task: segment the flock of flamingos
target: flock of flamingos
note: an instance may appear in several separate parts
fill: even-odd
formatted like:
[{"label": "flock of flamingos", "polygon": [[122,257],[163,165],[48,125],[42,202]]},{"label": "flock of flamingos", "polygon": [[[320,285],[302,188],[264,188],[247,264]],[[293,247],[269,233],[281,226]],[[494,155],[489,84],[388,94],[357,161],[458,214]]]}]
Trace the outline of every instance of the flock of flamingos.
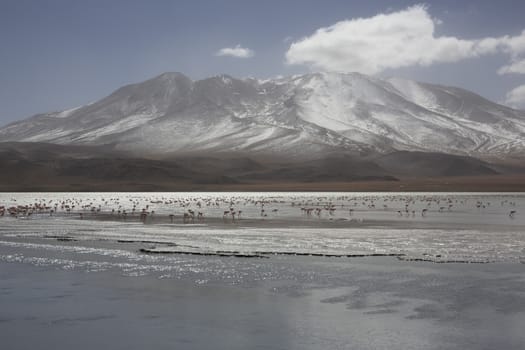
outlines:
[{"label": "flock of flamingos", "polygon": [[180,198],[146,196],[125,198],[121,197],[95,198],[36,199],[31,203],[18,204],[16,198],[11,198],[9,205],[0,205],[0,217],[28,218],[35,215],[62,216],[72,216],[79,219],[91,219],[102,218],[120,220],[140,220],[143,224],[155,222],[187,223],[203,222],[208,218],[221,219],[225,222],[235,222],[246,218],[253,219],[278,218],[281,211],[285,211],[290,215],[298,215],[308,218],[350,220],[354,213],[361,210],[390,212],[397,217],[424,217],[430,212],[450,212],[460,208],[468,208],[481,211],[495,205],[504,207],[506,215],[512,219],[517,215],[516,202],[506,199],[493,203],[488,201],[440,196],[371,196],[356,197],[348,195],[335,197],[288,198],[239,196],[230,198],[209,196]]}]

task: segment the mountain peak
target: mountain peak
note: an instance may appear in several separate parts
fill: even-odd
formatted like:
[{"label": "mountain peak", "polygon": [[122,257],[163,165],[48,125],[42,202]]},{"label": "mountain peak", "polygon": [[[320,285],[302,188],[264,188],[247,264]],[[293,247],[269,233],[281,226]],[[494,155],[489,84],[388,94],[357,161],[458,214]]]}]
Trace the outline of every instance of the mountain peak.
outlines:
[{"label": "mountain peak", "polygon": [[234,153],[318,158],[328,154],[365,154],[408,150],[413,151],[438,152],[489,158],[521,156],[525,153],[525,113],[499,105],[462,89],[398,79],[384,80],[358,73],[314,73],[263,80],[251,79],[237,79],[226,74],[195,81],[178,72],[166,72],[149,80],[123,87],[107,97],[90,105],[64,112],[43,114],[0,128],[0,141],[50,142],[60,144],[91,145],[111,145],[119,149],[140,153],[165,154]]},{"label": "mountain peak", "polygon": [[165,72],[161,74],[151,79],[151,80],[164,81],[168,81],[180,79],[187,80],[191,80],[191,79],[182,73],[178,72]]}]

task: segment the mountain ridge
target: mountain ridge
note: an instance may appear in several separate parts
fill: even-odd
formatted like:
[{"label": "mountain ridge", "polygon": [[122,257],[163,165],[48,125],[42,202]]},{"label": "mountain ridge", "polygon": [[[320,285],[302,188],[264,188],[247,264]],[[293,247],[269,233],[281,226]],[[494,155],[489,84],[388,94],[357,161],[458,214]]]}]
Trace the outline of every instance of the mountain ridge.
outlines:
[{"label": "mountain ridge", "polygon": [[202,154],[263,156],[286,155],[291,159],[307,160],[336,155],[350,155],[356,157],[366,157],[400,151],[434,152],[473,157],[488,160],[522,159],[525,152],[525,112],[499,105],[464,89],[395,78],[382,79],[358,73],[314,73],[263,80],[253,78],[237,79],[228,75],[221,75],[193,81],[180,72],[167,72],[145,81],[124,86],[96,102],[64,111],[39,114],[0,128],[0,141],[42,142],[67,145],[102,146],[112,150],[130,152],[142,157],[161,157]]}]

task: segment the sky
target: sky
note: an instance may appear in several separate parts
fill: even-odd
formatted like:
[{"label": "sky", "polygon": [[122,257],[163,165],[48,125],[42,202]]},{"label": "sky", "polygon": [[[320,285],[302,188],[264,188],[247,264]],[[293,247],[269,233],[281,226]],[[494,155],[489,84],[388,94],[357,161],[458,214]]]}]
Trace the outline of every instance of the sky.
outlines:
[{"label": "sky", "polygon": [[312,0],[193,0],[189,1],[147,0],[0,0],[0,126],[38,113],[62,110],[93,102],[126,84],[143,81],[165,72],[180,72],[195,80],[226,73],[236,77],[268,78],[319,71],[359,72],[384,78],[397,77],[465,88],[496,102],[525,110],[525,1],[444,0],[423,2],[395,0],[382,1]]}]

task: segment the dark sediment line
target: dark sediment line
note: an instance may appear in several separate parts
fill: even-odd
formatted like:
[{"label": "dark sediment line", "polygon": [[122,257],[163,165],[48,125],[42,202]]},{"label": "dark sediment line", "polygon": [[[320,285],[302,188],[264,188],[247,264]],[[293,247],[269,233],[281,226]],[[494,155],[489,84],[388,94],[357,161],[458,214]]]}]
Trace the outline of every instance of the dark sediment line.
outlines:
[{"label": "dark sediment line", "polygon": [[117,243],[139,243],[156,244],[160,244],[172,247],[173,246],[178,246],[178,244],[174,243],[158,241],[146,240],[130,240],[121,239],[117,240]]},{"label": "dark sediment line", "polygon": [[76,239],[70,236],[51,235],[44,235],[43,238],[48,239],[55,239],[58,241],[78,241],[78,239]]},{"label": "dark sediment line", "polygon": [[478,260],[467,260],[457,259],[443,260],[427,258],[411,258],[404,256],[397,256],[398,260],[410,262],[428,262],[441,264],[444,263],[451,263],[472,264],[487,264],[493,262],[493,261],[486,260],[482,261]]},{"label": "dark sediment line", "polygon": [[[445,259],[441,260],[440,259],[409,257],[402,253],[397,253],[343,254],[318,253],[296,252],[286,251],[282,252],[274,251],[255,251],[252,253],[244,253],[237,251],[218,251],[214,252],[208,251],[163,250],[154,248],[141,248],[139,251],[143,253],[154,254],[185,254],[190,255],[213,256],[248,258],[268,258],[271,256],[305,256],[334,258],[354,258],[377,257],[396,257],[399,261],[414,262],[425,262],[441,264],[449,263],[468,264],[487,264],[493,262],[489,260],[482,260]],[[525,261],[520,261],[520,263],[525,264]]]},{"label": "dark sediment line", "polygon": [[268,258],[267,256],[255,254],[250,254],[246,253],[223,251],[213,252],[185,251],[181,250],[179,251],[150,249],[146,248],[142,248],[138,250],[142,253],[153,254],[171,254],[190,255],[211,256],[228,257],[251,258]]},{"label": "dark sediment line", "polygon": [[277,256],[281,255],[294,256],[304,256],[327,257],[345,257],[349,258],[368,257],[400,257],[405,255],[403,254],[390,253],[352,254],[335,254],[323,253],[289,252],[258,251],[251,253],[244,253],[237,251],[217,251],[213,252],[209,251],[197,251],[175,250],[165,250],[154,248],[142,248],[138,250],[143,253],[160,254],[187,254],[192,255],[215,256],[242,257],[247,257],[251,258],[253,257],[268,258],[272,255]]},{"label": "dark sediment line", "polygon": [[359,254],[341,254],[319,253],[295,252],[281,252],[275,251],[277,252],[269,251],[255,251],[254,254],[271,255],[281,255],[304,256],[308,256],[331,257],[346,257],[350,258],[361,257],[399,257],[404,256],[404,254],[398,253],[381,253]]}]

